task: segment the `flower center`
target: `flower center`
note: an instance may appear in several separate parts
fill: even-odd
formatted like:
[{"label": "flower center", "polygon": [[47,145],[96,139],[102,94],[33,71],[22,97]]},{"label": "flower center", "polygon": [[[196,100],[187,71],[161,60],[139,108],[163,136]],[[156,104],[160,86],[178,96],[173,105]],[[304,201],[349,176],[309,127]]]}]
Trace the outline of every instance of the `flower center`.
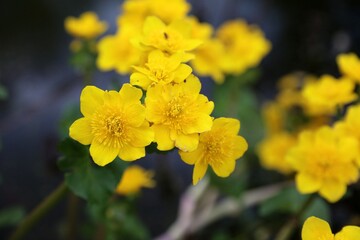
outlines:
[{"label": "flower center", "polygon": [[202,141],[205,147],[205,157],[210,165],[214,166],[222,164],[224,156],[224,145],[225,139],[220,135],[222,134],[210,134]]},{"label": "flower center", "polygon": [[172,119],[176,119],[177,118],[181,115],[183,108],[182,104],[180,104],[180,101],[176,98],[175,98],[171,100],[170,101],[168,104],[168,109],[166,113],[166,116]]}]

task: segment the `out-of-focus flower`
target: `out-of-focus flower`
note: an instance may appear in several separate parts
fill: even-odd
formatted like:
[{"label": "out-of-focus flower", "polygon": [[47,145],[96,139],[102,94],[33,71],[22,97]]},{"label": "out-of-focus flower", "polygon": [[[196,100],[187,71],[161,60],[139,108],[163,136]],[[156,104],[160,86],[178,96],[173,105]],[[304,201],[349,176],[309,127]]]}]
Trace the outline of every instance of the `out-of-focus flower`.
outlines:
[{"label": "out-of-focus flower", "polygon": [[257,26],[253,25],[248,25],[245,21],[241,20],[233,20],[224,23],[217,31],[216,36],[225,46],[225,54],[222,60],[222,67],[225,72],[231,74],[240,74],[249,68],[257,66],[264,57],[271,49],[271,44],[264,36],[263,32]]},{"label": "out-of-focus flower", "polygon": [[111,162],[118,156],[123,160],[128,161],[133,161],[145,156],[145,146],[149,145],[154,139],[154,134],[145,118],[145,107],[141,104],[140,99],[143,91],[128,84],[124,84],[119,92],[115,91],[104,91],[94,86],[88,86],[83,89],[80,98],[80,111],[85,116],[77,120],[70,126],[69,133],[70,137],[85,145],[90,145],[90,154],[96,164],[103,166]]},{"label": "out-of-focus flower", "polygon": [[175,146],[184,151],[192,151],[197,148],[199,139],[199,133],[210,130],[212,125],[212,118],[210,115],[214,107],[214,103],[205,96],[200,94],[201,84],[198,78],[191,74],[184,82],[172,85],[155,85],[148,88],[145,100],[146,110],[146,117],[148,121],[153,123],[152,128],[155,133],[155,141],[159,150],[170,150]]},{"label": "out-of-focus flower", "polygon": [[171,3],[167,0],[149,0],[150,15],[152,15],[156,16],[166,23],[170,23],[170,22],[184,18],[191,8],[190,4],[185,0],[172,0]]},{"label": "out-of-focus flower", "polygon": [[198,39],[191,38],[191,26],[183,20],[174,21],[167,25],[158,18],[154,16],[150,16],[145,19],[142,31],[142,35],[138,38],[133,40],[133,43],[144,50],[150,51],[156,49],[158,49],[169,55],[177,53],[178,54],[182,54],[182,61],[185,62],[195,57],[189,51],[193,50],[200,45],[202,41]]},{"label": "out-of-focus flower", "polygon": [[319,80],[315,82],[311,82],[305,85],[302,91],[302,94],[305,99],[305,110],[309,115],[334,114],[336,111],[337,107],[341,107],[345,104],[349,103],[355,100],[358,96],[354,93],[355,83],[346,78],[335,79],[335,78],[329,75],[323,75]]},{"label": "out-of-focus flower", "polygon": [[197,184],[204,176],[209,164],[215,172],[215,174],[221,177],[227,177],[234,171],[237,159],[239,159],[245,152],[248,148],[248,145],[246,141],[243,137],[238,135],[240,128],[240,124],[239,120],[230,118],[218,118],[214,120],[211,130],[200,134],[200,139],[198,148],[194,151],[185,152],[183,151],[179,151],[182,160],[188,164],[194,165],[193,176],[193,185]]},{"label": "out-of-focus flower", "polygon": [[110,35],[103,38],[99,41],[98,46],[98,52],[97,65],[100,70],[105,71],[115,70],[121,74],[126,74],[130,73],[133,65],[139,64],[141,61],[142,55],[141,51],[133,46],[130,42],[129,38],[133,37],[133,34],[127,31],[122,31],[114,35]]},{"label": "out-of-focus flower", "polygon": [[178,54],[174,54],[170,56],[166,56],[164,53],[159,50],[154,50],[148,55],[148,60],[143,67],[137,66],[132,67],[137,71],[130,76],[130,83],[142,87],[145,91],[152,84],[160,84],[165,85],[173,82],[178,83],[182,82],[191,74],[192,70],[190,66],[181,63],[181,58]]},{"label": "out-of-focus flower", "polygon": [[312,216],[308,218],[307,218],[303,226],[301,236],[302,234],[302,240],[315,240],[319,239],[324,240],[355,240],[359,239],[360,235],[360,227],[356,226],[351,226],[351,225],[343,227],[341,231],[334,235],[328,223],[325,221],[319,218]]},{"label": "out-of-focus flower", "polygon": [[261,164],[267,169],[274,170],[284,174],[290,174],[293,170],[291,166],[285,159],[286,154],[290,148],[294,146],[296,142],[296,137],[286,132],[281,132],[269,136],[262,140],[259,145],[257,149]]},{"label": "out-of-focus flower", "polygon": [[352,53],[347,53],[349,54],[342,54],[338,55],[336,60],[339,68],[342,74],[347,77],[357,82],[358,83],[360,83],[360,60],[356,54]]},{"label": "out-of-focus flower", "polygon": [[153,171],[146,170],[143,168],[137,165],[132,165],[127,168],[124,172],[120,181],[116,188],[116,193],[120,194],[121,195],[132,195],[137,193],[140,192],[141,188],[145,187],[146,188],[152,188],[155,186],[155,182],[153,179],[154,174]]},{"label": "out-of-focus flower", "polygon": [[94,38],[100,35],[106,31],[107,27],[107,26],[106,22],[100,21],[97,16],[96,13],[92,12],[86,12],[82,14],[81,14],[79,18],[71,17],[67,17],[65,20],[65,28],[68,33],[75,37],[83,38],[88,39]]},{"label": "out-of-focus flower", "polygon": [[285,122],[284,121],[284,114],[285,114],[284,110],[278,103],[274,102],[267,102],[262,108],[262,114],[265,124],[267,132],[270,135],[275,133],[282,132],[284,129]]},{"label": "out-of-focus flower", "polygon": [[299,192],[305,194],[317,192],[330,202],[337,202],[346,192],[347,185],[357,181],[359,177],[359,172],[355,161],[359,156],[359,145],[357,140],[350,136],[344,135],[327,126],[324,126],[315,131],[304,131],[299,135],[298,142],[295,146],[288,151],[286,158],[296,172],[296,185]]}]

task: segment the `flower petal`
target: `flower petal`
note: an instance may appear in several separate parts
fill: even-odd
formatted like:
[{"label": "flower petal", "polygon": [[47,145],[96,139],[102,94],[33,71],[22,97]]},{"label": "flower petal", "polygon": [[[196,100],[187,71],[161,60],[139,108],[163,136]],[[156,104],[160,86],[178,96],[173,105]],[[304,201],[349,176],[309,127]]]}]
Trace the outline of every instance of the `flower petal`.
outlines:
[{"label": "flower petal", "polygon": [[88,145],[92,142],[93,138],[93,135],[91,131],[91,127],[90,122],[88,118],[81,118],[77,120],[70,126],[69,131],[69,135],[70,137],[84,145]]},{"label": "flower petal", "polygon": [[192,165],[199,161],[203,158],[204,150],[204,146],[201,144],[200,143],[198,147],[195,151],[187,152],[186,152],[179,150],[179,154],[182,160],[186,163]]},{"label": "flower petal", "polygon": [[204,176],[207,170],[208,165],[205,161],[201,160],[202,161],[197,161],[195,164],[193,172],[193,185],[196,185]]},{"label": "flower petal", "polygon": [[303,226],[301,236],[302,234],[302,240],[327,239],[331,240],[335,237],[334,236],[331,231],[329,224],[325,221],[319,218],[313,216],[308,218],[305,222]]},{"label": "flower petal", "polygon": [[329,202],[333,203],[339,200],[343,196],[345,195],[346,191],[346,185],[343,183],[332,181],[328,181],[324,182],[320,189],[319,194],[329,201]]},{"label": "flower petal", "polygon": [[298,173],[296,176],[296,185],[300,193],[305,194],[312,193],[317,191],[320,189],[322,182],[318,179],[315,178],[310,175],[303,173]]},{"label": "flower petal", "polygon": [[189,66],[185,64],[181,64],[175,71],[175,75],[174,82],[179,83],[183,81],[191,74],[192,70],[193,69]]},{"label": "flower petal", "polygon": [[335,235],[335,240],[355,240],[359,239],[360,233],[360,227],[356,226],[345,226],[342,230]]},{"label": "flower petal", "polygon": [[139,127],[131,129],[130,142],[132,146],[137,147],[144,147],[150,144],[154,139],[154,133],[153,129],[148,126],[142,126],[144,127]]},{"label": "flower petal", "polygon": [[154,131],[155,137],[154,135],[154,140],[157,144],[157,149],[161,150],[162,151],[170,150],[175,147],[174,142],[174,141],[170,139],[170,129],[164,126],[158,125],[154,125],[151,127]]},{"label": "flower petal", "polygon": [[232,160],[223,161],[219,164],[211,164],[211,166],[217,176],[222,177],[227,177],[234,171],[235,167],[235,160],[234,160],[230,159]]},{"label": "flower petal", "polygon": [[144,147],[134,147],[130,145],[125,145],[119,150],[118,154],[119,158],[125,161],[133,161],[141,158],[145,156],[146,152]]},{"label": "flower petal", "polygon": [[139,103],[143,93],[142,92],[139,88],[134,87],[130,84],[124,84],[120,90],[119,92],[121,97],[123,100],[125,102],[130,104],[131,103],[135,103],[133,102]]},{"label": "flower petal", "polygon": [[116,157],[118,155],[119,149],[106,146],[95,141],[94,140],[91,144],[90,149],[90,155],[92,156],[93,160],[96,164],[100,166],[104,166],[113,161]]},{"label": "flower petal", "polygon": [[182,134],[178,134],[175,140],[175,146],[181,150],[186,152],[190,152],[195,150],[198,146],[199,140],[199,135],[196,133],[192,134],[186,134],[188,135]]},{"label": "flower petal", "polygon": [[145,112],[146,110],[144,106],[138,103],[134,104],[130,104],[126,106],[125,107],[124,112],[129,125],[135,127],[139,127],[144,123],[145,119]]},{"label": "flower petal", "polygon": [[86,86],[82,91],[80,98],[80,109],[82,114],[86,117],[86,116],[90,116],[95,112],[97,108],[103,104],[103,97],[105,92],[102,90],[94,86]]},{"label": "flower petal", "polygon": [[139,86],[143,89],[146,90],[151,83],[151,80],[146,76],[144,74],[135,72],[136,73],[131,74],[130,79],[130,83],[133,85]]}]

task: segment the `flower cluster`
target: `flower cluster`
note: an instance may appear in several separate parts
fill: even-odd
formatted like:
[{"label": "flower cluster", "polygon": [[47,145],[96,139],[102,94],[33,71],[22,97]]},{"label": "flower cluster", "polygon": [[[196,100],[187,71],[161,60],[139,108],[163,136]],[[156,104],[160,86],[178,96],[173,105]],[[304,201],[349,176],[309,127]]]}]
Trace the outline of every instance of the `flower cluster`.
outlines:
[{"label": "flower cluster", "polygon": [[340,54],[337,59],[340,71],[344,75],[337,78],[325,74],[319,78],[302,73],[297,73],[286,76],[279,82],[279,93],[275,101],[265,105],[264,116],[267,129],[267,137],[258,145],[258,153],[261,163],[265,168],[275,170],[285,174],[295,172],[295,180],[298,191],[303,194],[313,193],[317,192],[329,202],[336,202],[344,196],[347,190],[347,186],[359,180],[360,155],[360,134],[359,130],[360,124],[360,105],[356,103],[359,99],[355,90],[359,87],[358,75],[355,69],[360,69],[360,61],[355,54]]},{"label": "flower cluster", "polygon": [[218,83],[223,82],[225,74],[242,74],[246,69],[256,66],[270,50],[270,44],[258,27],[249,25],[240,19],[224,23],[215,33],[211,25],[199,22],[195,17],[187,15],[191,6],[183,0],[177,0],[169,4],[162,0],[140,0],[136,1],[126,0],[122,6],[123,13],[118,19],[118,29],[114,35],[108,35],[99,40],[97,47],[98,53],[96,63],[98,68],[102,71],[114,70],[121,74],[130,74],[130,81],[122,86],[119,91],[104,91],[93,86],[88,86],[83,89],[80,99],[81,111],[84,117],[77,120],[70,126],[70,136],[84,145],[90,145],[90,153],[95,163],[102,166],[111,162],[117,157],[126,161],[134,161],[146,155],[145,147],[154,142],[159,151],[166,151],[177,148],[183,161],[194,166],[193,179],[194,185],[204,177],[209,164],[218,176],[227,177],[234,171],[236,161],[244,154],[248,147],[246,140],[239,135],[240,123],[237,119],[220,117],[215,119],[211,116],[215,104],[201,93],[202,83],[192,72],[196,72],[202,76],[210,76]]}]

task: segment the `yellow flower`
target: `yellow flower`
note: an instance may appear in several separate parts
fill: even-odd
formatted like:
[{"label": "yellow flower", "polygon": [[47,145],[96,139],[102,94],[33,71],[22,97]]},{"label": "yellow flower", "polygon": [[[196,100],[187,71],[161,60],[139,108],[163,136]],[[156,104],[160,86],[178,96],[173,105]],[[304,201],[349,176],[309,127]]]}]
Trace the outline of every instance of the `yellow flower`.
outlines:
[{"label": "yellow flower", "polygon": [[360,236],[360,227],[356,226],[347,226],[343,227],[341,231],[334,235],[328,223],[325,221],[319,218],[312,216],[308,218],[307,218],[303,226],[301,236],[302,234],[302,240],[315,240],[319,239],[324,240],[358,240]]},{"label": "yellow flower", "polygon": [[311,115],[332,114],[336,113],[336,108],[342,106],[355,100],[358,96],[353,92],[355,85],[350,79],[342,78],[338,80],[333,77],[329,75],[323,75],[318,81],[314,82],[310,82],[305,85],[302,91],[302,94],[305,100],[306,108],[307,113]]},{"label": "yellow flower", "polygon": [[154,139],[154,134],[145,118],[145,107],[141,104],[140,99],[143,91],[128,84],[124,84],[119,92],[113,91],[104,91],[94,86],[88,86],[83,89],[80,98],[80,109],[84,117],[77,120],[70,126],[70,137],[85,145],[90,145],[90,154],[96,164],[103,166],[111,162],[118,156],[123,160],[128,161],[132,161],[145,156],[145,146],[149,145]]},{"label": "yellow flower", "polygon": [[226,73],[235,74],[241,74],[247,69],[251,67],[255,67],[270,50],[271,46],[270,42],[265,38],[263,32],[256,26],[252,25],[248,25],[245,21],[241,20],[233,20],[224,23],[217,31],[216,35],[219,40],[224,44],[226,50],[226,54],[222,60],[222,67]]},{"label": "yellow flower", "polygon": [[347,185],[356,181],[359,177],[359,173],[358,168],[355,163],[355,159],[359,157],[359,144],[355,138],[341,134],[328,126],[324,126],[315,131],[303,131],[300,135],[297,144],[287,152],[286,159],[292,166],[296,172],[296,183],[298,191],[303,194],[319,192],[319,194],[330,202],[337,202],[346,192]]},{"label": "yellow flower", "polygon": [[107,24],[105,22],[99,21],[98,16],[93,12],[86,12],[82,14],[81,14],[79,18],[71,17],[67,17],[65,20],[65,28],[68,33],[76,37],[88,39],[94,38],[100,35],[105,32],[107,28]]},{"label": "yellow flower", "polygon": [[224,82],[224,73],[221,66],[221,61],[224,54],[224,47],[221,42],[216,39],[212,39],[214,40],[209,40],[205,41],[202,45],[197,48],[194,53],[197,56],[191,60],[191,65],[194,69],[195,72],[202,76],[210,76],[216,83],[221,84]]},{"label": "yellow flower", "polygon": [[189,3],[188,3],[184,0],[171,0],[171,3],[167,0],[150,0],[149,2],[150,14],[148,15],[153,15],[159,18],[166,23],[169,23],[175,20],[178,20],[184,18],[191,8]]},{"label": "yellow flower", "polygon": [[187,52],[193,50],[197,47],[203,42],[197,39],[193,39],[190,37],[191,31],[191,26],[184,21],[181,20],[175,21],[167,25],[158,18],[154,16],[150,16],[146,18],[143,27],[142,36],[138,39],[134,39],[134,44],[145,47],[144,50],[158,49],[170,55],[173,54],[178,53],[183,55],[182,61],[185,62],[193,58],[195,56]]},{"label": "yellow flower", "polygon": [[170,56],[166,56],[164,53],[159,50],[155,50],[149,53],[147,64],[146,62],[144,67],[133,66],[133,68],[138,71],[134,73],[130,76],[130,83],[142,87],[145,91],[151,84],[160,84],[165,85],[173,82],[178,83],[182,82],[191,74],[192,70],[190,66],[181,63],[181,58],[178,54],[174,54]]},{"label": "yellow flower", "polygon": [[132,195],[137,193],[144,187],[149,188],[153,188],[155,185],[155,181],[152,179],[154,174],[152,171],[145,170],[145,169],[137,165],[132,165],[127,168],[124,172],[120,181],[116,188],[116,193],[120,194],[121,195]]},{"label": "yellow flower", "polygon": [[146,117],[148,121],[153,123],[152,128],[155,133],[155,141],[159,150],[170,150],[175,146],[184,151],[192,151],[196,149],[198,145],[199,137],[198,133],[210,130],[212,125],[212,118],[210,115],[214,107],[214,103],[205,96],[200,94],[201,84],[198,78],[191,74],[184,82],[172,85],[155,85],[148,88],[145,100],[146,108]]},{"label": "yellow flower", "polygon": [[218,118],[215,119],[211,130],[200,134],[200,139],[198,148],[194,151],[189,152],[179,151],[179,153],[183,161],[188,164],[194,165],[193,176],[193,185],[197,184],[202,179],[206,172],[209,164],[216,174],[221,177],[227,177],[234,171],[237,159],[241,157],[247,149],[248,145],[246,141],[243,137],[237,135],[240,129],[240,124],[239,120],[230,118]]},{"label": "yellow flower", "polygon": [[341,54],[337,56],[337,63],[340,70],[342,74],[354,80],[358,83],[360,83],[360,60],[355,53],[349,53],[347,54]]},{"label": "yellow flower", "polygon": [[285,159],[286,154],[290,148],[294,146],[296,142],[296,138],[292,135],[286,132],[281,132],[270,136],[266,138],[259,144],[257,149],[259,157],[261,163],[266,169],[275,170],[279,172],[285,174],[290,174],[293,170],[291,166]]},{"label": "yellow flower", "polygon": [[283,131],[285,123],[284,116],[285,113],[283,108],[276,102],[267,102],[262,108],[262,114],[265,124],[267,132],[270,135],[279,132]]},{"label": "yellow flower", "polygon": [[131,72],[132,66],[138,64],[141,59],[141,52],[131,44],[129,39],[133,35],[127,31],[123,31],[111,36],[107,36],[103,38],[99,41],[98,48],[98,52],[97,65],[100,70],[105,71],[109,71],[115,69],[118,73],[123,74],[127,74]]}]

